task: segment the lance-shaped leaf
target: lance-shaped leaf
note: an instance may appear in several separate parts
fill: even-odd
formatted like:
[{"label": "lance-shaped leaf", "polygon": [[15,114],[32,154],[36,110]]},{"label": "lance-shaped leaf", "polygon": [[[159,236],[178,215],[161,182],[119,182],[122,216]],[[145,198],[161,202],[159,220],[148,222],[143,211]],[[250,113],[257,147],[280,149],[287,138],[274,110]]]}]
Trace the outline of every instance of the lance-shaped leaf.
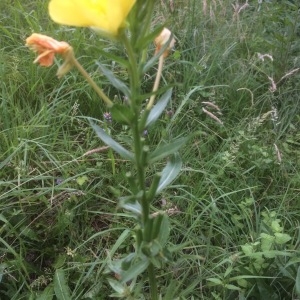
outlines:
[{"label": "lance-shaped leaf", "polygon": [[101,128],[95,124],[90,120],[89,120],[92,127],[95,131],[98,136],[103,142],[109,146],[114,150],[123,158],[132,161],[134,157],[132,153],[126,149],[113,139]]},{"label": "lance-shaped leaf", "polygon": [[119,206],[122,208],[132,212],[136,215],[139,216],[142,214],[142,209],[140,204],[137,200],[136,196],[132,195],[134,196],[129,196],[121,197],[119,200]]},{"label": "lance-shaped leaf", "polygon": [[163,112],[172,96],[172,89],[169,89],[167,92],[162,95],[162,96],[155,105],[154,105],[149,114],[146,123],[146,127],[150,126],[153,123],[158,119]]},{"label": "lance-shaped leaf", "polygon": [[108,281],[110,285],[114,290],[115,291],[119,294],[125,294],[126,290],[126,285],[119,282],[119,281],[109,278]]},{"label": "lance-shaped leaf", "polygon": [[123,124],[130,125],[132,122],[134,118],[134,115],[132,111],[129,106],[120,104],[114,104],[111,108],[110,110],[112,115],[112,119]]},{"label": "lance-shaped leaf", "polygon": [[159,185],[157,189],[157,194],[160,192],[170,184],[178,175],[181,169],[182,163],[182,162],[178,154],[175,154],[169,161],[165,167],[162,172],[162,175],[160,180]]},{"label": "lance-shaped leaf", "polygon": [[113,54],[114,50],[115,50],[112,46],[107,47],[103,48],[99,47],[97,48],[97,52],[99,55],[99,60],[97,61],[103,61],[103,58],[100,56],[105,56],[103,57],[110,59],[108,60],[114,63],[119,63],[117,64],[124,66],[122,67],[128,68],[129,63],[128,59],[120,57],[121,56],[115,55]]},{"label": "lance-shaped leaf", "polygon": [[160,230],[158,232],[158,236],[157,238],[159,242],[162,246],[163,247],[165,246],[168,240],[170,233],[170,224],[168,216],[165,213],[162,217],[162,221],[160,225]]},{"label": "lance-shaped leaf", "polygon": [[130,91],[126,84],[115,76],[114,73],[102,65],[102,64],[98,62],[95,64],[97,64],[101,71],[114,87],[122,92],[123,92],[123,94],[129,98],[130,98]]},{"label": "lance-shaped leaf", "polygon": [[149,153],[149,162],[150,164],[162,159],[178,151],[181,147],[183,145],[187,142],[189,138],[187,137],[183,137],[173,141],[168,144],[163,145],[159,145],[150,155]]},{"label": "lance-shaped leaf", "polygon": [[36,300],[52,300],[54,296],[54,288],[52,283],[50,284],[45,288],[43,292],[36,297]]},{"label": "lance-shaped leaf", "polygon": [[297,272],[297,274],[295,282],[295,290],[297,295],[300,296],[300,267],[299,265]]},{"label": "lance-shaped leaf", "polygon": [[64,270],[62,269],[57,269],[55,273],[53,283],[54,281],[54,288],[55,294],[58,300],[71,300],[71,297],[69,288],[66,282]]},{"label": "lance-shaped leaf", "polygon": [[129,269],[123,272],[121,272],[121,283],[124,283],[129,281],[135,278],[146,270],[149,265],[149,260],[145,257],[143,257],[143,259],[131,265]]},{"label": "lance-shaped leaf", "polygon": [[[165,25],[161,25],[151,30],[151,32],[147,35],[143,34],[143,36],[139,36],[137,41],[136,48],[141,49],[145,49],[149,44],[155,40],[155,39],[160,33],[163,30],[164,26]],[[139,25],[142,26],[144,25],[148,26],[147,24],[143,24],[143,22]],[[146,31],[142,31],[140,32],[144,32]],[[144,19],[143,17],[142,19]],[[134,36],[133,38],[135,38]],[[144,74],[144,71],[143,72]]]}]

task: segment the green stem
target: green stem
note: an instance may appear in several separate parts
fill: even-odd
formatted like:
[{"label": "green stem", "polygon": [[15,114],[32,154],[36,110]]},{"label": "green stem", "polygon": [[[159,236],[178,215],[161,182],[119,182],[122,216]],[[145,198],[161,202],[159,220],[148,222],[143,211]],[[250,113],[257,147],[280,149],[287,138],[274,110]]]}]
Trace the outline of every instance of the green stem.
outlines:
[{"label": "green stem", "polygon": [[154,267],[152,263],[151,262],[148,268],[148,275],[149,279],[150,289],[151,300],[158,300],[158,294],[157,283],[155,275]]},{"label": "green stem", "polygon": [[[140,85],[140,78],[138,70],[138,65],[137,63],[135,54],[129,39],[128,38],[125,34],[123,34],[122,39],[127,51],[129,63],[129,68],[128,70],[130,74],[130,78],[131,96],[130,102],[132,103],[131,107],[135,113],[139,114],[139,106],[137,102],[137,96],[139,95]],[[136,116],[139,117],[139,115]]]},{"label": "green stem", "polygon": [[133,49],[128,37],[124,34],[122,38],[127,51],[129,62],[129,67],[128,71],[130,76],[131,98],[130,100],[131,108],[135,116],[131,127],[133,134],[133,145],[135,156],[136,165],[139,189],[143,192],[143,195],[141,201],[143,218],[142,222],[144,227],[147,226],[149,217],[150,210],[150,206],[148,201],[146,197],[145,174],[145,168],[146,164],[143,160],[143,149],[144,143],[141,139],[141,130],[139,122],[140,116],[141,106],[138,100],[138,96],[140,93],[140,88],[141,84],[139,71],[138,64],[136,60],[136,56]]},{"label": "green stem", "polygon": [[77,60],[74,55],[73,51],[71,52],[73,53],[68,56],[69,62],[75,66],[87,81],[90,85],[96,92],[99,96],[105,102],[108,107],[112,107],[113,105],[113,103],[103,91],[95,82],[85,70],[82,66]]},{"label": "green stem", "polygon": [[[145,122],[145,120],[140,120],[141,104],[139,97],[141,88],[141,76],[139,66],[137,62],[137,56],[128,37],[124,34],[122,38],[128,54],[129,66],[128,70],[130,78],[130,84],[131,94],[130,105],[135,117],[131,125],[133,136],[133,148],[135,155],[135,161],[137,172],[137,182],[139,187],[139,191],[142,191],[142,197],[140,201],[142,208],[142,217],[141,221],[142,231],[142,240],[147,241],[146,233],[151,231],[152,223],[150,219],[150,203],[152,199],[148,199],[146,192],[147,190],[145,182],[145,178],[147,162],[144,153],[144,141],[141,137],[141,133],[143,129],[141,123]],[[153,300],[158,300],[157,283],[154,270],[154,266],[150,263],[148,270],[151,298]],[[154,85],[158,87],[160,78],[158,83]]]}]

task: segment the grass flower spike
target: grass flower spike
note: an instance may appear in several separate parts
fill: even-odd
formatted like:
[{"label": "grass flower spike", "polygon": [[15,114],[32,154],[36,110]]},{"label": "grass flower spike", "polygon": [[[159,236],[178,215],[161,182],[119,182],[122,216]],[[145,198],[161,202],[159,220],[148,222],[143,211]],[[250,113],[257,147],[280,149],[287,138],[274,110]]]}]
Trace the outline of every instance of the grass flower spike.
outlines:
[{"label": "grass flower spike", "polygon": [[91,27],[111,36],[117,36],[120,28],[125,27],[125,21],[136,0],[51,0],[49,4],[49,13],[51,18],[57,23],[65,25],[84,27]]},{"label": "grass flower spike", "polygon": [[40,34],[34,33],[31,36],[26,39],[26,46],[30,47],[33,50],[38,53],[38,57],[35,59],[34,63],[38,62],[41,66],[50,67],[53,63],[55,54],[64,54],[71,50],[71,46],[67,43],[62,41],[62,42],[56,40],[48,36]]}]

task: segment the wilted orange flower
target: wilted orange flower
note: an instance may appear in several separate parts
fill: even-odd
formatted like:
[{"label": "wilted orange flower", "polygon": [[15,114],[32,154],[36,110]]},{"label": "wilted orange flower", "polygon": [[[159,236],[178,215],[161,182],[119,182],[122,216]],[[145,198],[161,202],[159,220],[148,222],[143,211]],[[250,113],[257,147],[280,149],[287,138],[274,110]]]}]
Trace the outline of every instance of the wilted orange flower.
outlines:
[{"label": "wilted orange flower", "polygon": [[172,35],[171,31],[169,29],[165,28],[164,28],[160,34],[160,35],[156,37],[154,42],[156,46],[155,54],[157,54],[161,49],[164,45],[169,42],[169,43],[168,47],[166,49],[163,54],[164,57],[167,57],[169,53],[170,49],[171,49],[174,47],[175,43],[175,39],[173,37],[170,42],[169,41]]},{"label": "wilted orange flower", "polygon": [[52,65],[54,60],[54,55],[58,53],[58,54],[62,54],[62,55],[66,53],[71,49],[72,49],[70,45],[67,43],[62,41],[62,42],[56,40],[48,36],[40,34],[34,33],[31,36],[26,39],[26,46],[30,47],[32,50],[38,53],[38,57],[34,60],[34,63],[38,62],[41,66],[43,66],[47,67]]}]

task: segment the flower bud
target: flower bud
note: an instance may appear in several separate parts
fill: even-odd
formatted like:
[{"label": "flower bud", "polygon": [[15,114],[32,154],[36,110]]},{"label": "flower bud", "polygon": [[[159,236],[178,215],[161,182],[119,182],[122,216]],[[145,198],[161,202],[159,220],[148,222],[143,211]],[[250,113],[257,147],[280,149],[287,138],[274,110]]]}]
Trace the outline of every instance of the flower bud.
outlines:
[{"label": "flower bud", "polygon": [[169,45],[167,47],[163,54],[164,57],[167,57],[169,53],[169,51],[173,48],[175,44],[175,40],[172,36],[172,32],[169,29],[165,28],[164,28],[160,34],[160,35],[156,37],[154,42],[155,42],[156,47],[155,54],[157,54],[161,49],[161,48],[167,44]]}]

